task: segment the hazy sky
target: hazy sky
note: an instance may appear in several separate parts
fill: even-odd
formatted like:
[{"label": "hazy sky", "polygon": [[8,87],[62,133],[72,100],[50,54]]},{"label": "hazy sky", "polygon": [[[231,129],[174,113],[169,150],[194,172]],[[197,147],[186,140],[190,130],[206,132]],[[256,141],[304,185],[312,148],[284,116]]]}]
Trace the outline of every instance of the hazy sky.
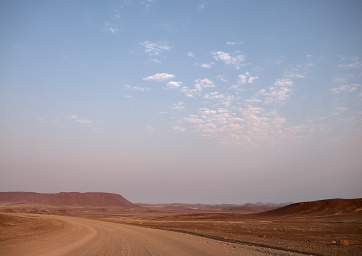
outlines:
[{"label": "hazy sky", "polygon": [[362,1],[165,1],[158,0],[122,1],[3,1],[0,6],[0,190],[49,192],[68,191],[103,191],[120,193],[132,201],[153,202],[235,202],[271,201],[276,202],[306,200],[334,197],[362,197]]}]

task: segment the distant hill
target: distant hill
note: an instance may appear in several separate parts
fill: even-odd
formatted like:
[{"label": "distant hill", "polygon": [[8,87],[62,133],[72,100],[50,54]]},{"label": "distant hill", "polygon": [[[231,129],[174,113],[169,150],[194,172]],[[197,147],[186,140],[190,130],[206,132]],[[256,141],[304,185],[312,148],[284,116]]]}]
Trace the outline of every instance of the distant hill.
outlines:
[{"label": "distant hill", "polygon": [[36,204],[42,205],[61,206],[77,206],[100,207],[124,207],[122,208],[138,207],[118,194],[98,192],[85,192],[87,193],[74,192],[46,193],[24,192],[0,192],[0,203],[13,203]]},{"label": "distant hill", "polygon": [[273,215],[277,216],[288,215],[318,215],[322,216],[329,215],[345,215],[362,214],[362,198],[358,198],[356,199],[330,199],[314,201],[294,203],[286,206],[269,211],[260,214],[265,215]]},{"label": "distant hill", "polygon": [[242,213],[240,214],[255,213],[262,212],[278,208],[285,205],[285,204],[258,203],[234,204],[198,204],[176,203],[167,203],[165,204],[138,204],[139,206],[155,210],[182,213],[200,213],[204,212],[225,213]]}]

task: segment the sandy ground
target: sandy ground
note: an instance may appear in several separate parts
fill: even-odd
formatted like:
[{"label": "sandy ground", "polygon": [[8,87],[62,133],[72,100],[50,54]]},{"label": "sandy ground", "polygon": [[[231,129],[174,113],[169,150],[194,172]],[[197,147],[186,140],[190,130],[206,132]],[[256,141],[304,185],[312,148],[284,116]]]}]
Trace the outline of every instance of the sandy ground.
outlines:
[{"label": "sandy ground", "polygon": [[[226,241],[233,241],[237,243],[253,244],[259,246],[263,246],[271,248],[279,248],[284,250],[304,252],[306,254],[311,254],[325,256],[358,256],[362,255],[362,218],[361,214],[345,215],[313,216],[305,215],[279,216],[251,215],[242,215],[223,213],[176,214],[156,213],[151,214],[140,214],[108,217],[99,215],[98,217],[102,220],[120,223],[133,224],[147,227],[191,233]],[[349,244],[342,244],[341,241],[347,241]]]},{"label": "sandy ground", "polygon": [[228,255],[249,255],[253,256],[266,255],[297,255],[299,254],[282,252],[277,250],[227,243],[211,239],[185,234],[174,232],[100,221],[76,217],[45,215],[39,215],[25,214],[21,215],[12,215],[23,219],[22,225],[26,225],[25,218],[33,219],[36,218],[39,223],[63,223],[62,228],[57,225],[57,228],[43,232],[37,232],[37,228],[31,227],[35,235],[19,236],[15,238],[4,239],[0,241],[0,255],[15,256],[15,255],[40,256],[78,256],[85,255],[89,256],[96,255],[133,255],[137,256],[146,255],[178,255],[182,256],[191,255],[213,255],[217,256]]}]

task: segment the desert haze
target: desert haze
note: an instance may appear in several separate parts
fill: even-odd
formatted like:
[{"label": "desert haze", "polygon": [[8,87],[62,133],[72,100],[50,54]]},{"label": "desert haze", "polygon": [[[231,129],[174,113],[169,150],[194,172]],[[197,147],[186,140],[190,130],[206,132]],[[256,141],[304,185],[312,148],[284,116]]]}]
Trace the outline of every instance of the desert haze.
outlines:
[{"label": "desert haze", "polygon": [[48,1],[0,0],[0,256],[245,256],[362,256],[362,0],[112,0],[94,1],[74,0]]}]

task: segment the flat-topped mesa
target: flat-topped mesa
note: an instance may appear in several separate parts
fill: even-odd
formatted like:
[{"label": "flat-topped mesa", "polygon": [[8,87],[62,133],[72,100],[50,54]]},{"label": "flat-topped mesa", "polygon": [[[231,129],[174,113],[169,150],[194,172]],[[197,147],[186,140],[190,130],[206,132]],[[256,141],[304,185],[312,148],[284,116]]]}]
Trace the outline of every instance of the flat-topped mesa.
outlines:
[{"label": "flat-topped mesa", "polygon": [[21,192],[0,192],[0,203],[13,203],[36,204],[44,205],[61,206],[77,206],[100,207],[113,207],[132,208],[137,206],[132,203],[119,194],[112,193],[96,192],[87,192],[83,193],[79,192],[71,192],[49,193]]}]

